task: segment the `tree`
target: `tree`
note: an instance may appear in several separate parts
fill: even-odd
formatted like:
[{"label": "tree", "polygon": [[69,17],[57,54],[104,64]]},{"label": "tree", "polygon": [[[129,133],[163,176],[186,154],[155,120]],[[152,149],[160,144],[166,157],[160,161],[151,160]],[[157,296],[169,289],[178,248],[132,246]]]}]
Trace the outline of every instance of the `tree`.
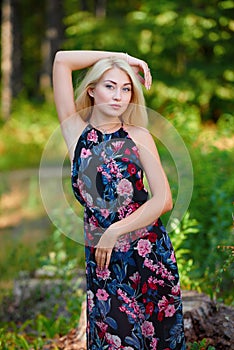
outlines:
[{"label": "tree", "polygon": [[54,56],[56,52],[61,46],[64,34],[64,30],[62,22],[63,18],[63,0],[52,0],[46,2],[46,25],[44,37],[42,40],[42,71],[40,77],[40,89],[43,94],[46,98],[48,90],[50,90],[52,81],[52,77],[51,75]]},{"label": "tree", "polygon": [[2,71],[2,95],[1,99],[2,105],[2,116],[4,120],[7,120],[10,116],[12,100],[18,94],[22,88],[22,81],[21,58],[21,33],[20,29],[19,16],[19,0],[2,0],[2,34],[1,38],[2,46],[1,69]]}]

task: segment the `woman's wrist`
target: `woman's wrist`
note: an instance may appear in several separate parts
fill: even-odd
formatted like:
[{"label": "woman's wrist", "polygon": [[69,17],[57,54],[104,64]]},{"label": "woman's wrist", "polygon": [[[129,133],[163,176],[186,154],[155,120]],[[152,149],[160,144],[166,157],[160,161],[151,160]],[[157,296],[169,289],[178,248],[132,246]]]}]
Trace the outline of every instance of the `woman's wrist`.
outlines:
[{"label": "woman's wrist", "polygon": [[116,239],[117,240],[122,234],[120,233],[120,229],[117,227],[115,227],[115,223],[112,224],[108,227],[106,231],[107,231],[107,233],[113,237],[114,235]]},{"label": "woman's wrist", "polygon": [[129,65],[129,57],[128,53],[125,53],[125,59]]}]

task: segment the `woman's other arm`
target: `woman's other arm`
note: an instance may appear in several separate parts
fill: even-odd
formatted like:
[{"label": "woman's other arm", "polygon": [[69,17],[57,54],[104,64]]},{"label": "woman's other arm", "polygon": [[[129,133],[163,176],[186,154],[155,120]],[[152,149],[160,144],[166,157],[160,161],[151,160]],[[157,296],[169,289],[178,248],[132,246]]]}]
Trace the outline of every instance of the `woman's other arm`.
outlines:
[{"label": "woman's other arm", "polygon": [[161,215],[172,209],[172,197],[168,181],[162,166],[154,140],[148,131],[138,128],[134,128],[135,132],[131,135],[137,144],[140,152],[140,159],[145,172],[152,195],[150,199],[141,206],[133,213],[121,220],[116,222],[109,227],[102,236],[97,246],[96,254],[95,254],[99,267],[103,268],[109,265],[112,250],[117,240],[120,236],[135,230],[140,229],[155,222]]},{"label": "woman's other arm", "polygon": [[[72,158],[75,145],[79,136],[86,125],[82,118],[78,114],[76,110],[73,85],[72,80],[72,71],[79,70],[91,66],[99,60],[99,59],[108,57],[114,53],[97,51],[60,51],[56,53],[53,66],[53,82],[54,98],[59,120],[61,125],[61,129],[71,158]],[[115,53],[121,57],[125,55],[121,53]]]}]

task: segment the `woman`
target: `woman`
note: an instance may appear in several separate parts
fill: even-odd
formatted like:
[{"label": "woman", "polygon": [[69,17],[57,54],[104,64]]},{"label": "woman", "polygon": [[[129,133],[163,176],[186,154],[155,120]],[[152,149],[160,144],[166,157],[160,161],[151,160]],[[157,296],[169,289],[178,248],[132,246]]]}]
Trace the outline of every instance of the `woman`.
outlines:
[{"label": "woman", "polygon": [[[72,165],[72,185],[75,196],[85,208],[84,218],[87,286],[87,349],[93,350],[102,349],[185,349],[183,322],[178,270],[173,249],[169,238],[160,219],[160,215],[172,209],[171,193],[167,179],[162,167],[156,147],[152,137],[145,127],[147,120],[147,116],[141,83],[149,90],[151,83],[151,75],[146,62],[122,53],[95,51],[61,51],[56,54],[53,73],[55,102],[62,130],[68,149]],[[77,100],[73,98],[72,71],[90,68],[77,91]],[[143,170],[146,176],[151,194],[150,199],[143,183]]]}]

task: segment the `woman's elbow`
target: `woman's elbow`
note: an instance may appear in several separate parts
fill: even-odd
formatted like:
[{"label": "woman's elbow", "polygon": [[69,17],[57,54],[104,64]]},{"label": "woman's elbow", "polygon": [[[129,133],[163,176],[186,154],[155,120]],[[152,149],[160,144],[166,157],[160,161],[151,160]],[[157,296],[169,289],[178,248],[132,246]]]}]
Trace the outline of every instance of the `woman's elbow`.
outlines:
[{"label": "woman's elbow", "polygon": [[173,208],[173,203],[171,195],[170,197],[165,200],[163,208],[162,213],[163,214],[167,212],[172,210]]}]

